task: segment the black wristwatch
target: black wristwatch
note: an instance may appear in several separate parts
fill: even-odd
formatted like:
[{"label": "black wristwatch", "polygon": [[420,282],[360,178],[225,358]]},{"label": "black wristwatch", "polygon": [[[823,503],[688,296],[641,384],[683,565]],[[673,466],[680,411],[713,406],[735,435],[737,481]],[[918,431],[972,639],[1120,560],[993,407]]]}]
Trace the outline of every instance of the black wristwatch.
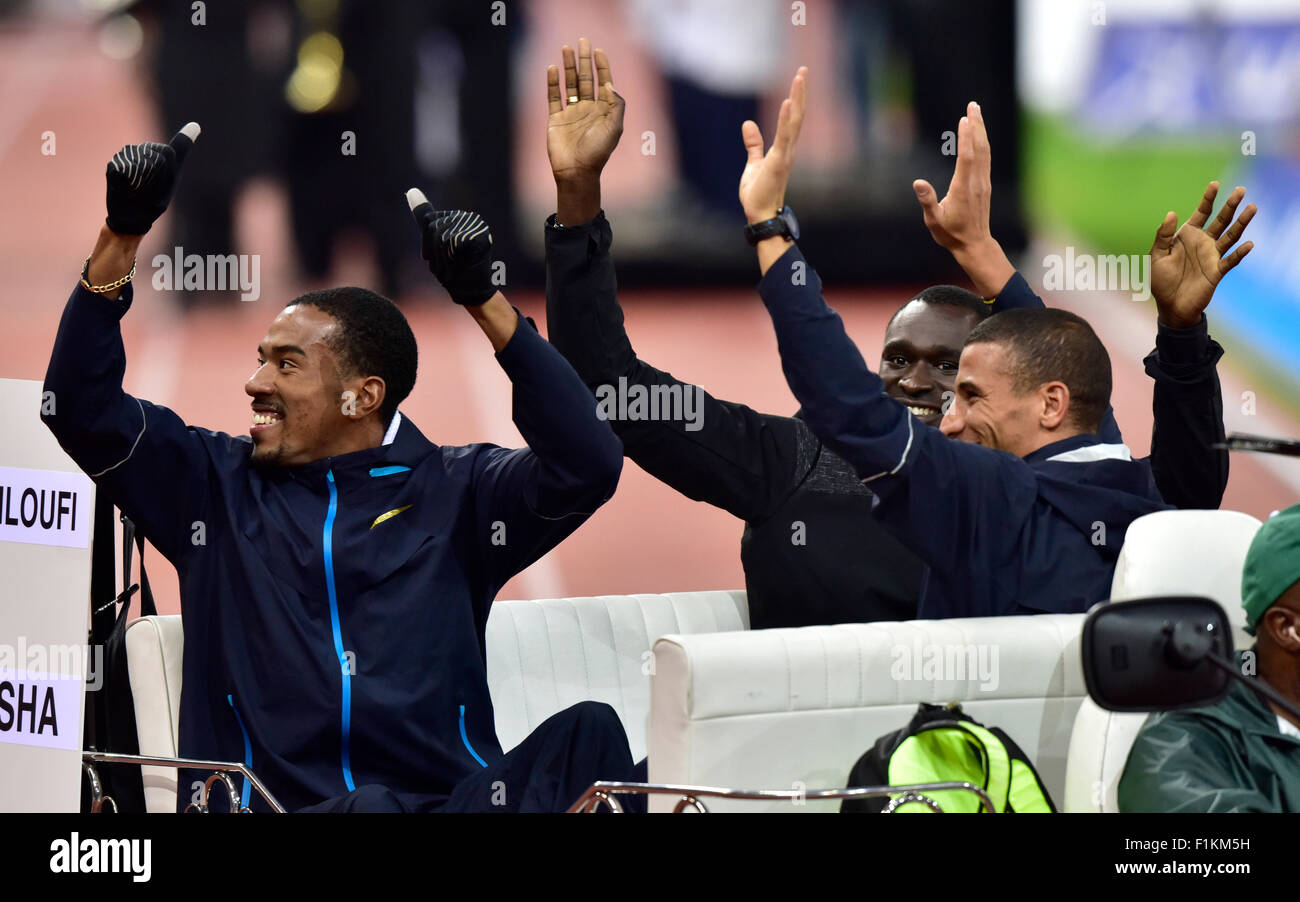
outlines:
[{"label": "black wristwatch", "polygon": [[760,241],[770,237],[783,236],[796,241],[800,236],[798,224],[794,214],[789,205],[785,205],[774,218],[751,225],[747,224],[745,228],[745,238],[752,247]]}]

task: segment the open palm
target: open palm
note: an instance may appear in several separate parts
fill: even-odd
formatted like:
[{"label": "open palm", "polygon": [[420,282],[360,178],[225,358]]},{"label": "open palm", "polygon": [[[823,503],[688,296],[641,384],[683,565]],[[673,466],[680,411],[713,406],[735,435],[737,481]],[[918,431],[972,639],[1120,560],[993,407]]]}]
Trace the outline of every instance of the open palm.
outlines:
[{"label": "open palm", "polygon": [[742,140],[747,152],[747,161],[739,182],[739,199],[749,221],[756,222],[771,218],[781,210],[793,165],[794,151],[803,119],[806,102],[806,67],[799,67],[792,81],[789,97],[783,101],[778,114],[778,126],[773,144],[765,154],[762,134],[757,124],[749,119],[742,124]]},{"label": "open palm", "polygon": [[[560,79],[560,73],[554,65],[547,69],[549,114],[547,130],[547,149],[554,176],[559,179],[600,173],[622,135],[625,105],[623,98],[614,92],[608,59],[602,50],[595,50],[595,76],[593,80],[593,59],[588,40],[580,39],[576,61],[571,47],[563,47],[564,83]],[[568,105],[563,104],[566,87],[568,92]]]},{"label": "open palm", "polygon": [[1210,182],[1197,209],[1182,227],[1178,229],[1176,213],[1169,211],[1158,230],[1151,251],[1152,293],[1159,307],[1161,320],[1170,325],[1184,327],[1195,325],[1210,302],[1221,279],[1245,257],[1253,247],[1253,241],[1232,249],[1255,214],[1256,206],[1248,205],[1234,223],[1232,219],[1246,191],[1239,186],[1232,192],[1214,221],[1206,227],[1218,189],[1218,182]]}]

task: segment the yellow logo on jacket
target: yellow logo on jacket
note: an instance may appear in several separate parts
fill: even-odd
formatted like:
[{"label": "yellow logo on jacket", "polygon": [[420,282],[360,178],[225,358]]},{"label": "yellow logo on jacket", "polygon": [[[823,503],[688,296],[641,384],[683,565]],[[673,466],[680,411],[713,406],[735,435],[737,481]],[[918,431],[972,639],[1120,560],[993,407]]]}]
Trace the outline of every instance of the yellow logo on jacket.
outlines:
[{"label": "yellow logo on jacket", "polygon": [[413,506],[409,504],[402,507],[385,512],[376,518],[369,529],[373,529],[378,525],[412,507]]}]

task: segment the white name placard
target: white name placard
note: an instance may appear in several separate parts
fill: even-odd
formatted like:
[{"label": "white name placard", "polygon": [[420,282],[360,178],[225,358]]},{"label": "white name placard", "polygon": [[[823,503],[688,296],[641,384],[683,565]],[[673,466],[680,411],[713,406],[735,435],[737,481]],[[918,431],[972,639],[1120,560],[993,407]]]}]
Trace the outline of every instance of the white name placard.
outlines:
[{"label": "white name placard", "polygon": [[82,679],[65,675],[0,668],[0,742],[60,749],[76,749],[80,747],[81,697],[85,687]]},{"label": "white name placard", "polygon": [[82,473],[0,467],[0,541],[82,548],[88,548],[93,508],[92,481]]}]

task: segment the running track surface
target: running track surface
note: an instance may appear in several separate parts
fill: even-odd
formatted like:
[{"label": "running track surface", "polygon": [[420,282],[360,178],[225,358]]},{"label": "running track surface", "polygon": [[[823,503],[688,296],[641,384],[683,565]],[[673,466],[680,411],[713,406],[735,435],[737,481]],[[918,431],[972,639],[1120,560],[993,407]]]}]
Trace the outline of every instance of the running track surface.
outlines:
[{"label": "running track surface", "polygon": [[[31,32],[0,32],[0,82],[7,86],[0,112],[0,183],[5,201],[0,237],[5,289],[0,295],[0,378],[42,379],[62,307],[103,219],[104,163],[120,145],[159,136],[148,101],[131,67],[107,60],[95,50],[93,33],[81,28],[44,28]],[[255,347],[280,304],[309,287],[291,277],[282,192],[264,182],[245,192],[239,211],[243,246],[261,253],[262,299],[180,316],[169,297],[151,291],[146,275],[123,327],[128,359],[126,390],[176,410],[187,422],[239,434],[249,427],[249,402],[242,385],[254,367]],[[743,525],[727,514],[683,498],[627,462],[617,495],[561,546],[506,586],[501,598],[703,590],[744,586],[737,550]],[[771,413],[792,413],[797,406],[783,380],[770,323],[751,285],[704,293],[627,292],[622,296],[632,343],[643,358],[722,397]],[[431,280],[427,294],[400,299],[420,344],[419,384],[402,409],[435,443],[450,444],[484,441],[515,447],[522,441],[510,421],[509,386],[476,325],[442,296]],[[1150,384],[1139,363],[1155,335],[1153,310],[1120,299],[1052,297],[1052,301],[1087,316],[1107,344],[1115,367],[1115,414],[1135,455],[1147,454],[1151,427]],[[1300,498],[1300,462],[1237,454],[1224,506],[1261,517]],[[827,298],[840,311],[868,361],[875,365],[888,315],[918,286],[830,291]],[[1240,417],[1235,400],[1248,387],[1223,369],[1229,429],[1300,435],[1300,425],[1276,410]],[[180,610],[175,573],[157,554],[150,555],[151,577],[163,614]],[[365,259],[357,254],[336,273],[335,284],[373,284]],[[544,328],[544,300],[535,292],[510,298]],[[41,155],[42,132],[55,131],[57,154]],[[141,261],[166,250],[156,237],[142,247]]]}]

